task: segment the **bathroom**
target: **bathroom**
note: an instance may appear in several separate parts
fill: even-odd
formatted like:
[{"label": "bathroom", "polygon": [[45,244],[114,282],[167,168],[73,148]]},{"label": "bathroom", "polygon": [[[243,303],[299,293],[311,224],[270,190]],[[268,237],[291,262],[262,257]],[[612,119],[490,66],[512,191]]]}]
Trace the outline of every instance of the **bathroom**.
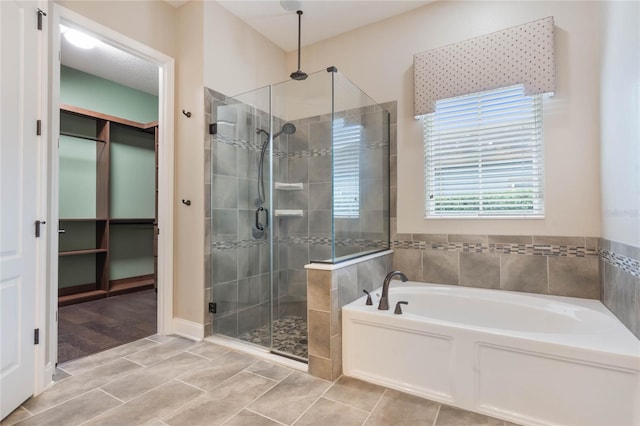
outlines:
[{"label": "bathroom", "polygon": [[[173,208],[172,334],[255,352],[273,352],[317,378],[331,382],[345,374],[342,307],[364,297],[363,289],[373,293],[375,306],[386,274],[400,269],[410,281],[519,294],[570,297],[599,302],[637,342],[640,331],[640,196],[638,114],[638,54],[638,9],[637,2],[425,2],[400,14],[341,33],[329,33],[312,43],[304,35],[313,27],[315,2],[303,3],[301,54],[298,58],[296,11],[281,10],[270,26],[290,26],[285,48],[266,38],[250,13],[251,2],[190,1],[178,6],[136,5],[137,17],[148,13],[149,26],[162,24],[165,31],[151,35],[143,28],[121,19],[132,5],[116,4],[104,15],[88,2],[60,2],[63,6],[147,44],[176,58],[175,168],[173,183],[177,201]],[[554,88],[540,93],[542,142],[539,154],[541,201],[537,214],[514,217],[429,216],[426,185],[425,124],[414,104],[417,95],[415,56],[480,38],[552,17]],[[289,162],[305,150],[291,148],[305,136],[311,152],[312,128],[320,128],[340,96],[352,88],[358,100],[351,108],[370,108],[381,143],[370,150],[373,157],[360,171],[380,172],[375,235],[361,235],[347,262],[341,262],[337,220],[331,206],[311,220],[312,189],[333,184],[331,174],[323,174],[323,180],[311,180],[311,165],[305,180],[277,174],[295,169]],[[253,167],[222,173],[216,167],[230,166],[216,156],[216,144],[224,132],[244,132],[243,140],[250,140]],[[282,107],[296,90],[305,91],[315,80],[322,88],[323,106],[312,111]],[[292,218],[276,217],[275,210],[302,210],[302,218],[294,217],[307,232],[298,242],[268,233],[288,229]],[[295,335],[294,347],[275,348],[272,319],[290,319]],[[242,241],[252,241],[255,253],[219,259],[215,255]],[[244,209],[229,201],[225,191],[240,190],[240,180],[246,180],[248,195]],[[482,413],[517,423],[536,423],[535,419]],[[275,183],[303,185],[297,201],[295,190],[275,190]],[[262,180],[266,188],[262,212],[255,202]],[[288,79],[295,69],[309,73],[307,82]],[[218,222],[217,211],[235,209],[237,216]],[[322,131],[336,131],[337,114]],[[238,277],[240,267],[258,269]],[[404,285],[396,279],[391,282],[391,292]],[[236,233],[215,230],[236,225]],[[219,277],[226,266],[237,271]],[[268,139],[263,160],[258,161],[264,143]],[[258,163],[263,166],[263,179],[258,179]],[[278,206],[277,195],[290,198]],[[362,129],[372,122],[359,118]],[[258,223],[268,231],[258,236]],[[265,326],[261,335],[247,335]],[[273,311],[274,299],[283,313]],[[348,84],[331,86],[340,78]]]},{"label": "bathroom", "polygon": [[[326,65],[336,65],[333,78],[352,79],[374,99],[393,101],[375,105],[389,113],[389,214],[381,219],[389,221],[390,245],[378,247],[380,258],[347,252],[347,258],[339,259],[341,203],[335,196],[342,177],[335,158],[333,178],[334,192],[333,209],[334,233],[322,231],[312,207],[303,203],[301,215],[309,217],[304,232],[333,238],[334,257],[328,255],[329,244],[311,239],[288,246],[279,236],[298,219],[273,217],[275,264],[289,264],[288,276],[278,272],[272,283],[273,301],[292,296],[308,310],[292,315],[302,321],[283,334],[309,348],[283,352],[278,322],[287,317],[277,306],[252,315],[243,304],[243,274],[238,270],[238,279],[205,279],[206,301],[237,304],[237,311],[210,316],[212,339],[230,337],[252,342],[251,323],[261,322],[264,333],[272,336],[252,341],[275,352],[308,363],[311,375],[335,381],[342,373],[392,387],[393,380],[374,373],[363,373],[357,363],[376,347],[342,340],[346,332],[343,307],[380,287],[385,273],[400,269],[411,281],[508,291],[602,301],[612,322],[620,323],[633,366],[637,366],[638,305],[637,268],[622,265],[637,265],[638,218],[631,191],[610,189],[618,177],[626,180],[619,187],[632,188],[635,172],[624,178],[616,169],[633,163],[615,156],[606,131],[622,124],[604,105],[614,97],[610,72],[626,65],[612,63],[619,40],[604,30],[618,15],[606,5],[580,3],[500,4],[500,22],[494,18],[490,27],[482,17],[497,15],[492,7],[459,3],[435,3],[424,8],[428,16],[415,11],[302,49],[303,69],[319,70],[308,82],[292,80],[248,92],[235,97],[212,90],[206,93],[207,123],[233,127],[246,122],[259,133],[258,118],[227,117],[228,106],[240,110],[249,106],[263,114],[271,108],[273,132],[289,141],[288,158],[304,157],[290,148],[308,135],[311,142],[323,139],[312,130],[334,113],[334,150],[340,125],[338,111],[359,114],[326,103],[315,112],[314,96],[304,93],[327,77],[323,70]],[[525,64],[522,74],[541,73],[529,85],[542,82],[533,118],[540,143],[533,148],[536,165],[516,170],[512,188],[523,183],[537,193],[529,211],[475,213],[439,211],[426,201],[425,181],[429,186],[428,156],[437,154],[436,148],[425,154],[427,122],[421,115],[435,110],[420,104],[424,98],[446,99],[480,90],[458,89],[462,86],[479,87],[464,79],[509,79],[503,75],[486,77],[468,58],[490,49],[498,41],[509,43],[525,57],[538,57],[536,64]],[[216,265],[230,264],[218,242],[226,238],[218,233],[216,201],[218,170],[230,157],[216,151],[217,143],[228,137],[213,135],[205,151],[205,172],[212,170],[211,196],[206,188],[205,207],[212,203],[211,220],[205,219],[205,227],[212,229],[204,248],[211,248],[211,274],[216,275]],[[301,207],[278,193],[278,181],[294,182],[299,173],[291,163],[281,164],[274,153],[274,209]],[[553,411],[540,406],[527,415],[491,407],[483,412],[521,422],[580,423],[585,419],[536,416],[535,411]],[[473,410],[482,405],[461,404],[447,392],[425,391],[420,395]],[[517,38],[518,31],[544,40],[535,52],[527,50],[528,41]],[[340,97],[343,86],[326,82],[325,96]],[[313,179],[307,177],[300,189],[310,188],[303,198],[314,201]],[[402,364],[403,354],[370,367],[379,371],[387,363]],[[292,122],[302,129],[285,136],[282,122]],[[302,267],[307,269],[306,293],[293,289],[304,275]],[[399,380],[396,388],[421,392],[407,380]],[[288,55],[289,69],[300,69],[300,57]],[[253,216],[237,222],[239,229],[253,227]],[[448,22],[455,13],[457,23],[441,29],[438,22]],[[637,143],[625,138],[629,152],[637,153]],[[385,340],[373,333],[357,342]],[[288,118],[287,102],[295,105],[294,119]],[[347,345],[355,361],[346,369]],[[386,195],[385,176],[381,176],[379,191]],[[317,175],[310,156],[308,173]],[[228,285],[236,286],[235,296],[229,296]],[[252,140],[245,129],[240,141]],[[617,210],[604,207],[605,203],[618,204]],[[360,214],[372,210],[361,203]],[[547,33],[533,36],[542,25]],[[413,56],[413,67],[407,65],[408,56]],[[360,170],[372,169],[365,161]],[[455,67],[467,69],[457,75]],[[280,149],[274,136],[274,151]],[[445,63],[457,62],[446,70]]]}]

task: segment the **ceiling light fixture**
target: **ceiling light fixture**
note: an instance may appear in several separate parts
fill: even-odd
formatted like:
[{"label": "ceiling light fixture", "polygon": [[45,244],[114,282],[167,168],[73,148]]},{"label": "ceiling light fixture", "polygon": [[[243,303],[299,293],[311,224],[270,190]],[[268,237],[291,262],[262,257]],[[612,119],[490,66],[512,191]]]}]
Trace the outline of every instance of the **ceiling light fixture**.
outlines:
[{"label": "ceiling light fixture", "polygon": [[290,74],[290,77],[295,80],[304,80],[309,76],[305,72],[301,71],[301,17],[303,13],[302,10],[297,10],[298,20],[298,70]]},{"label": "ceiling light fixture", "polygon": [[287,11],[296,11],[301,9],[301,6],[300,1],[296,0],[280,0],[280,4],[283,9]]},{"label": "ceiling light fixture", "polygon": [[80,31],[72,28],[65,27],[61,24],[61,32],[67,40],[73,45],[79,48],[84,49],[91,49],[95,47],[100,43],[99,40]]}]

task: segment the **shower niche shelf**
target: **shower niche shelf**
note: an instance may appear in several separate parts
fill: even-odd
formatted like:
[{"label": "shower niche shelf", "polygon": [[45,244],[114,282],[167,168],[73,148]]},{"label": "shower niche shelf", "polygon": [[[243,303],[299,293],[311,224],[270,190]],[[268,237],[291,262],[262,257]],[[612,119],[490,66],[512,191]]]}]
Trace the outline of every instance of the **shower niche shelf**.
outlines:
[{"label": "shower niche shelf", "polygon": [[275,182],[275,189],[280,190],[290,191],[291,190],[300,190],[304,189],[304,184],[302,183],[293,183]]},{"label": "shower niche shelf", "polygon": [[299,217],[303,216],[303,210],[299,209],[288,209],[290,210],[282,209],[278,209],[273,213],[278,217]]}]

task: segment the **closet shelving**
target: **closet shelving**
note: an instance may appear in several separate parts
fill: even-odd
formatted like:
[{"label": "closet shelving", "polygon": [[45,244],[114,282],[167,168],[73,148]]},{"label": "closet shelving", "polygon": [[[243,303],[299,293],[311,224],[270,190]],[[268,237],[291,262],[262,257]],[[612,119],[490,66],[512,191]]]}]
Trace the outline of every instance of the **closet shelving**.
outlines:
[{"label": "closet shelving", "polygon": [[[60,109],[60,190],[59,305],[66,305],[148,288],[156,287],[157,235],[157,164],[158,122],[141,123],[63,104]],[[123,170],[133,175],[123,177]]]}]

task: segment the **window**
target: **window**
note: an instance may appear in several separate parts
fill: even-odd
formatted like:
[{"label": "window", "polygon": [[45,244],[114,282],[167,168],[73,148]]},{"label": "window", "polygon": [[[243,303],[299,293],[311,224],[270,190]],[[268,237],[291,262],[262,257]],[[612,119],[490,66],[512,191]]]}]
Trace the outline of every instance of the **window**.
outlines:
[{"label": "window", "polygon": [[424,115],[426,212],[426,218],[449,217],[534,217],[544,215],[543,190],[542,95],[525,96],[523,86],[519,85],[437,101],[435,113]]},{"label": "window", "polygon": [[333,174],[334,178],[333,183],[334,217],[349,218],[359,218],[359,199],[360,191],[359,178],[360,166],[359,162],[360,158],[359,154],[362,128],[361,125],[346,125],[344,119],[335,119],[333,127]]}]

